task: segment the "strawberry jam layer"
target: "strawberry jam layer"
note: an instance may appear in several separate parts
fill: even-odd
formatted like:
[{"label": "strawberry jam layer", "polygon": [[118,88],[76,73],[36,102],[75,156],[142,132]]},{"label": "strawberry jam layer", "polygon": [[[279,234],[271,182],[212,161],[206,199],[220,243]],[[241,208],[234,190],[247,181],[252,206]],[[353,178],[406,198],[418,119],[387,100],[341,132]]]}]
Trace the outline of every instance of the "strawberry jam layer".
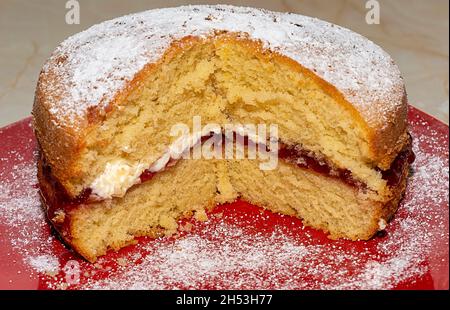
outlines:
[{"label": "strawberry jam layer", "polygon": [[379,170],[382,174],[382,178],[387,181],[388,186],[393,187],[397,186],[401,182],[405,165],[409,165],[413,163],[416,157],[412,149],[411,137],[410,142],[405,149],[398,154],[396,158],[391,165],[390,169],[385,171]]},{"label": "strawberry jam layer", "polygon": [[333,168],[324,160],[320,160],[316,158],[306,151],[297,147],[282,144],[279,149],[279,158],[297,166],[301,168],[307,169],[326,176],[336,178],[349,185],[362,188],[366,186],[361,182],[352,177],[352,175],[350,171],[346,169]]},{"label": "strawberry jam layer", "polygon": [[[338,179],[347,184],[353,186],[360,188],[365,188],[366,185],[353,177],[350,170],[338,168],[334,168],[326,162],[326,160],[316,158],[312,153],[297,146],[291,146],[284,144],[280,144],[278,157],[281,159],[294,164],[301,168],[312,170],[320,174]],[[378,169],[377,170],[381,172],[383,179],[387,181],[388,186],[393,187],[397,186],[401,181],[405,165],[412,164],[415,159],[415,155],[412,149],[411,137],[410,141],[406,147],[397,156],[391,165],[390,169],[385,171]]]},{"label": "strawberry jam layer", "polygon": [[[58,216],[58,212],[64,211],[65,214],[73,208],[98,201],[93,194],[90,188],[85,189],[75,198],[71,198],[63,186],[53,175],[50,167],[41,155],[39,166],[41,195],[42,195],[48,208],[47,212],[50,220]],[[325,176],[338,179],[347,184],[364,190],[367,186],[354,178],[349,170],[343,169],[335,168],[328,164],[326,160],[316,158],[312,153],[295,146],[279,143],[279,148],[278,155],[279,159],[294,165],[300,168],[314,171]],[[393,162],[390,169],[385,171],[380,171],[384,179],[390,187],[396,187],[401,181],[404,173],[405,167],[413,162],[415,158],[410,139],[409,143]],[[141,183],[150,181],[158,172],[152,172],[147,169],[141,174],[140,179]],[[177,161],[172,159],[167,164],[165,169],[170,167],[176,165]],[[247,145],[252,142],[246,137],[243,142]],[[208,139],[202,139],[203,142]]]}]

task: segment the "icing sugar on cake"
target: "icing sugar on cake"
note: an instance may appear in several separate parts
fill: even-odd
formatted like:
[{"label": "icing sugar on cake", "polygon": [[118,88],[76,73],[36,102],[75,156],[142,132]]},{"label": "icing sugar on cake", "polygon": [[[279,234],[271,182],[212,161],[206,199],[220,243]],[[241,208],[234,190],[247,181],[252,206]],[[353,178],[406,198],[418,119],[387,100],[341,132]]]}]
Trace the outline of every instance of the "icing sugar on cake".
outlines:
[{"label": "icing sugar on cake", "polygon": [[[31,277],[39,278],[41,287],[56,289],[62,288],[97,289],[164,289],[213,287],[242,289],[246,288],[307,289],[391,289],[402,283],[431,275],[435,281],[439,281],[439,274],[433,274],[433,265],[446,264],[444,258],[448,256],[448,183],[449,179],[448,146],[434,129],[420,118],[413,121],[414,151],[417,156],[405,198],[393,222],[388,228],[387,234],[384,238],[363,243],[359,246],[352,242],[338,241],[321,242],[306,229],[295,236],[282,224],[276,224],[270,232],[250,230],[252,223],[258,222],[269,225],[267,213],[257,213],[250,216],[239,212],[202,224],[197,232],[192,230],[190,225],[183,226],[187,232],[184,236],[174,239],[162,239],[141,243],[130,251],[102,258],[93,266],[77,258],[60,244],[48,230],[37,193],[34,161],[13,166],[5,165],[0,171],[0,179],[4,180],[0,185],[0,220],[9,227],[6,235],[11,245],[11,252],[5,255],[21,259],[20,267],[24,265],[31,270]],[[69,259],[78,261],[82,272],[79,285],[67,286],[63,268]],[[0,162],[11,161],[11,158],[22,158],[23,154],[10,152]],[[421,126],[421,130],[414,129]]]},{"label": "icing sugar on cake", "polygon": [[389,55],[371,41],[347,29],[317,19],[294,14],[276,13],[258,9],[221,6],[191,6],[153,10],[122,17],[101,23],[69,38],[60,45],[44,67],[43,73],[53,77],[43,81],[42,88],[48,95],[49,110],[57,124],[74,127],[83,125],[83,116],[90,107],[98,107],[103,110],[108,104],[146,64],[157,62],[173,41],[190,35],[206,38],[216,30],[246,33],[252,39],[261,40],[265,47],[291,58],[317,74],[321,78],[335,86],[359,111],[371,127],[382,127],[397,108],[402,99],[403,82],[398,69]]}]

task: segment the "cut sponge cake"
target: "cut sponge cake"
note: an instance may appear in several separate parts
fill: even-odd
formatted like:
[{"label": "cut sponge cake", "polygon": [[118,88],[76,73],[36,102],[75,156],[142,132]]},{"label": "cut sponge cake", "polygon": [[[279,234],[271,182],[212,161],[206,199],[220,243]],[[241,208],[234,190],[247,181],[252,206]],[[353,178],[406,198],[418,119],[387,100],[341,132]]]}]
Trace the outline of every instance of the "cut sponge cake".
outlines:
[{"label": "cut sponge cake", "polygon": [[[403,82],[397,67],[386,53],[370,41],[346,29],[307,17],[229,6],[194,6],[148,11],[102,23],[70,38],[60,45],[45,65],[39,78],[33,112],[35,129],[40,148],[39,179],[43,201],[50,219],[66,241],[88,260],[93,261],[109,249],[117,249],[133,241],[136,236],[174,233],[179,218],[203,214],[206,208],[241,197],[272,211],[301,217],[305,224],[327,231],[334,238],[368,239],[385,226],[397,207],[405,188],[411,150],[406,120],[407,104]],[[267,171],[261,170],[259,161],[251,159],[174,159],[170,151],[180,140],[172,134],[173,125],[182,123],[193,129],[195,117],[201,117],[202,124],[216,124],[223,130],[226,124],[257,124],[276,125],[278,129],[278,146],[270,151],[279,153],[277,169]]]}]

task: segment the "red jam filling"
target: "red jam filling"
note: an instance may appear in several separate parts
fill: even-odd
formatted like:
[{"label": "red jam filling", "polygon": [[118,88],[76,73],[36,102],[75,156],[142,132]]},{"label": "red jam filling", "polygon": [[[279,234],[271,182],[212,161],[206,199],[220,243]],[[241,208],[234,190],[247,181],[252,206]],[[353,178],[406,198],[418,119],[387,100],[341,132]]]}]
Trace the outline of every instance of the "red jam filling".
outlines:
[{"label": "red jam filling", "polygon": [[[350,170],[338,168],[333,169],[326,161],[320,161],[310,155],[310,153],[297,147],[281,144],[279,150],[279,158],[295,164],[299,167],[309,169],[321,174],[339,179],[343,182],[349,185],[365,189],[366,185],[354,178]],[[415,155],[412,149],[411,143],[409,143],[402,152],[401,151],[391,165],[390,169],[384,171],[377,168],[377,170],[381,172],[383,179],[387,181],[388,186],[393,187],[398,185],[402,178],[404,168],[406,164],[412,164],[415,159]]]},{"label": "red jam filling", "polygon": [[390,169],[385,171],[380,170],[382,174],[383,179],[387,181],[388,186],[394,187],[400,183],[403,173],[404,168],[407,163],[412,164],[415,160],[415,155],[413,151],[412,152],[412,147],[411,142],[402,152],[401,151],[391,165]]},{"label": "red jam filling", "polygon": [[140,179],[141,183],[142,183],[146,182],[150,180],[155,176],[156,172],[151,172],[151,171],[147,169],[141,174]]},{"label": "red jam filling", "polygon": [[296,165],[301,168],[308,169],[320,174],[339,179],[343,182],[352,186],[359,187],[365,187],[365,185],[359,181],[353,178],[351,172],[346,169],[341,169],[337,168],[333,169],[330,165],[323,160],[319,160],[310,155],[310,153],[297,147],[281,144],[279,151],[279,158]]},{"label": "red jam filling", "polygon": [[[82,204],[89,203],[92,192],[90,188],[85,189],[75,198],[71,198],[63,186],[52,174],[50,166],[49,166],[42,157],[42,167],[40,167],[42,174],[41,176],[45,179],[45,183],[41,187],[41,196],[45,199],[47,207],[47,215],[49,219],[53,219],[58,216],[57,212],[61,211],[67,211]],[[64,231],[67,227],[68,221],[64,220],[63,222],[59,222],[51,221],[57,230]]]},{"label": "red jam filling", "polygon": [[[333,168],[324,160],[319,160],[312,156],[311,153],[301,149],[301,148],[280,143],[278,155],[280,159],[296,165],[301,168],[309,169],[326,176],[336,178],[349,185],[360,188],[365,188],[366,185],[352,177],[351,171],[345,169]],[[51,220],[54,217],[57,210],[66,210],[77,206],[95,201],[92,196],[92,189],[88,188],[82,191],[82,193],[75,198],[71,198],[63,186],[53,177],[50,166],[43,161],[42,173],[46,180],[47,184],[51,189],[44,187],[42,192],[49,208],[48,215]],[[396,158],[393,162],[390,169],[385,171],[379,170],[382,174],[383,179],[387,181],[388,185],[392,187],[398,185],[400,181],[406,164],[411,164],[415,158],[412,147],[410,143]],[[150,181],[158,172],[152,172],[147,169],[141,174],[140,179],[141,183]],[[176,160],[171,160],[167,163],[166,168],[176,164]],[[245,146],[252,142],[247,137],[244,137]],[[206,141],[208,137],[202,138],[202,142]]]}]

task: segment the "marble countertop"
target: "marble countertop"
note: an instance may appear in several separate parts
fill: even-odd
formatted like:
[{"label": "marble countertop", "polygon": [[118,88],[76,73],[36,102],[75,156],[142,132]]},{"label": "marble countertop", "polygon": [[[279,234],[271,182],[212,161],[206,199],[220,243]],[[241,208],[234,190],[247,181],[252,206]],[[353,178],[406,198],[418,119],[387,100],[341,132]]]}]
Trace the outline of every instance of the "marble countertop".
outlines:
[{"label": "marble countertop", "polygon": [[186,4],[211,3],[224,3],[265,8],[277,11],[290,11],[320,18],[351,29],[364,35],[383,47],[397,62],[405,78],[410,103],[448,124],[449,117],[449,0],[378,0],[380,7],[380,23],[369,25],[366,21],[366,0],[280,0],[217,1],[119,0],[78,0],[80,7],[80,25],[68,25],[65,19],[66,11],[66,0],[0,0],[0,127],[30,115],[36,82],[41,66],[58,44],[67,37],[101,21],[126,14],[153,8]]}]

